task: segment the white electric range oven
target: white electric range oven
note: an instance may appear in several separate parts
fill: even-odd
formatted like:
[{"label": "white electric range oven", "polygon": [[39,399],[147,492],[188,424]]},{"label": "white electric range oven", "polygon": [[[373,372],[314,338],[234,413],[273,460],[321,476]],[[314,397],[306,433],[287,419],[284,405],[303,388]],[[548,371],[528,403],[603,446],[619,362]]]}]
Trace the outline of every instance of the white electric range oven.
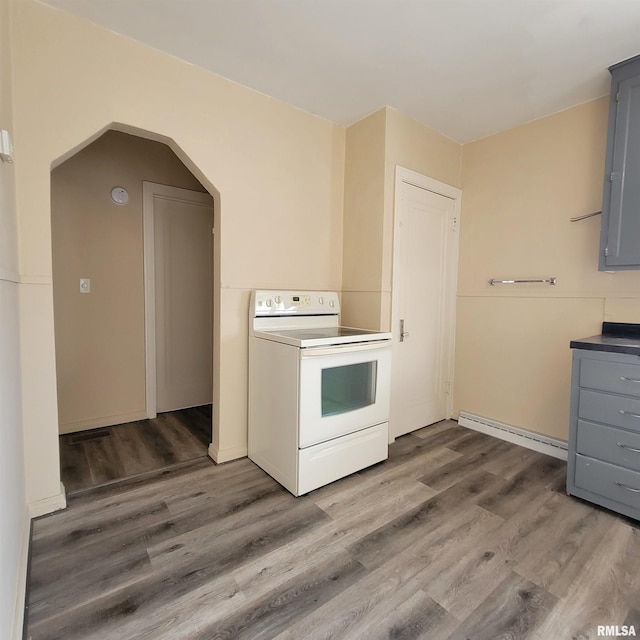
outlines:
[{"label": "white electric range oven", "polygon": [[249,457],[293,494],[301,495],[387,458],[391,362],[391,333],[339,326],[339,298],[336,292],[314,292],[259,290],[252,293],[250,308],[249,353],[249,422],[248,443]]}]

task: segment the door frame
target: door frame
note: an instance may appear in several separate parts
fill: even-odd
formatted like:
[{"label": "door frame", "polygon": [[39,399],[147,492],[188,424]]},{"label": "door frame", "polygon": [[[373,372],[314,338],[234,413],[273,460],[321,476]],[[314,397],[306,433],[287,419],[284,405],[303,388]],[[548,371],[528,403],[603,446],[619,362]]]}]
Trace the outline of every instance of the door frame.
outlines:
[{"label": "door frame", "polygon": [[453,389],[455,354],[456,310],[458,272],[462,190],[396,164],[393,227],[394,231],[393,240],[391,319],[394,350],[397,350],[400,317],[398,308],[396,279],[398,275],[396,258],[398,254],[396,244],[398,236],[395,231],[401,204],[401,185],[405,183],[451,199],[454,204],[454,210],[449,222],[452,233],[448,236],[450,240],[447,247],[447,266],[446,270],[444,326],[445,338],[445,355],[443,359],[444,375],[446,381],[446,419],[452,418],[453,410]]},{"label": "door frame", "polygon": [[[169,200],[199,202],[193,194],[202,194],[202,204],[213,204],[215,217],[215,202],[211,194],[147,181],[143,181],[143,235],[145,338],[145,375],[146,409],[147,419],[157,418],[157,392],[156,353],[156,326],[155,307],[156,303],[155,288],[155,250],[154,197],[160,197]],[[212,223],[216,220],[214,216]],[[213,358],[213,350],[211,356]]]}]

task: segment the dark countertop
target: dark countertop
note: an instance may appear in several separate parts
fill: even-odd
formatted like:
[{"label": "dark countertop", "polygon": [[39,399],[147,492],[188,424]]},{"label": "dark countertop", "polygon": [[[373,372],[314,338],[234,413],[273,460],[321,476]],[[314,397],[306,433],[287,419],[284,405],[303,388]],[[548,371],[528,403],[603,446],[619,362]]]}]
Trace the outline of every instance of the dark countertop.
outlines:
[{"label": "dark countertop", "polygon": [[604,322],[602,326],[602,334],[576,340],[570,341],[570,348],[575,349],[580,349],[636,355],[640,355],[640,324]]}]

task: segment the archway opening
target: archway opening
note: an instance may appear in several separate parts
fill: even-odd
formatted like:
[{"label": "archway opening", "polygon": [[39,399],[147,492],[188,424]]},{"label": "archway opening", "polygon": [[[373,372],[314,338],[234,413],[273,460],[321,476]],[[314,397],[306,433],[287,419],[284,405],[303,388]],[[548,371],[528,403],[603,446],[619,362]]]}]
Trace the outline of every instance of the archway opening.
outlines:
[{"label": "archway opening", "polygon": [[[68,494],[205,459],[212,435],[215,369],[215,298],[218,258],[212,231],[218,214],[219,195],[173,140],[114,124],[102,130],[55,162],[51,174],[52,247],[56,363],[62,480]],[[153,376],[165,396],[159,406],[148,382]],[[150,351],[161,371],[149,369]],[[200,384],[196,393],[185,382]]]}]

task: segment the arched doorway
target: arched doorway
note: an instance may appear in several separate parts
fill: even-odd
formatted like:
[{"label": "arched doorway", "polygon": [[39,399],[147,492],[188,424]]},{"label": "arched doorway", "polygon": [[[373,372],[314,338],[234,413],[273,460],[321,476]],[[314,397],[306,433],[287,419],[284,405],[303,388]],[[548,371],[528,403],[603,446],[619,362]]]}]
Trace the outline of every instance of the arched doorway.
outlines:
[{"label": "arched doorway", "polygon": [[[61,476],[68,493],[155,471],[205,457],[211,438],[213,384],[209,383],[209,402],[195,407],[177,406],[153,420],[147,420],[146,358],[145,311],[145,274],[143,214],[143,182],[166,185],[213,200],[203,184],[168,145],[141,132],[124,132],[110,128],[57,163],[51,174],[53,280],[59,420],[61,436]],[[210,228],[205,246],[209,246],[208,298],[213,299],[213,242]],[[213,324],[209,318],[209,343],[199,350],[208,355],[210,373],[213,366]],[[173,260],[188,261],[190,252]]]}]

